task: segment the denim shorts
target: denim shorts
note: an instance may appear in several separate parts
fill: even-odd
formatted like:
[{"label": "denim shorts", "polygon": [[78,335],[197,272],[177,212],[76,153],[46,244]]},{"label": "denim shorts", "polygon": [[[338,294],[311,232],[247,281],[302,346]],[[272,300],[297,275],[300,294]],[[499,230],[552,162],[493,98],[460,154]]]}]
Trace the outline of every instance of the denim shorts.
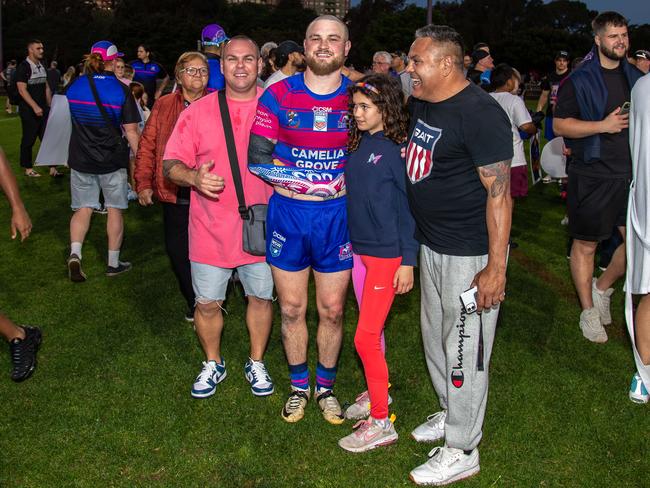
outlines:
[{"label": "denim shorts", "polygon": [[244,289],[245,295],[267,300],[271,300],[273,296],[273,280],[271,270],[268,264],[264,262],[243,265],[233,269],[219,267],[197,262],[191,262],[192,283],[197,303],[202,303],[225,300],[228,282],[234,270],[236,269]]},{"label": "denim shorts", "polygon": [[104,204],[106,208],[111,208],[124,209],[128,208],[128,202],[127,193],[128,189],[127,182],[127,170],[123,168],[107,174],[90,174],[71,170],[70,182],[71,188],[71,206],[73,210],[84,208],[100,209],[99,195],[100,189],[104,197]]}]

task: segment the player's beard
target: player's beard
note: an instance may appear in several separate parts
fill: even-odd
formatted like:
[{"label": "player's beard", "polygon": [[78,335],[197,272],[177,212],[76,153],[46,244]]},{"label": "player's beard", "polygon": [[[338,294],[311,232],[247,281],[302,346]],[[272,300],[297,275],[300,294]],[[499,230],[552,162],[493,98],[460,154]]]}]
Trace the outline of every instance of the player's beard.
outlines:
[{"label": "player's beard", "polygon": [[[627,51],[627,49],[623,54],[619,56],[613,49],[611,50],[601,44],[599,47],[599,50],[604,56],[613,61],[619,61],[626,57]],[[617,46],[620,47],[622,46]]]},{"label": "player's beard", "polygon": [[344,64],[345,59],[343,55],[338,56],[334,56],[327,61],[317,59],[318,50],[314,53],[306,54],[305,60],[306,64],[315,75],[320,76],[326,76],[340,69]]}]

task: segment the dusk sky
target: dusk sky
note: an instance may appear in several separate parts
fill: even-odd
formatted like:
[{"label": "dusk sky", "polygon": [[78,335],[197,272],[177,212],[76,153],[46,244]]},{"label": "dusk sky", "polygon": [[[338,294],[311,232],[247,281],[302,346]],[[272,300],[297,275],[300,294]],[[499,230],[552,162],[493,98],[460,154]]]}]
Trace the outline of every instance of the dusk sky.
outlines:
[{"label": "dusk sky", "polygon": [[[631,24],[639,24],[650,23],[650,6],[648,0],[619,0],[615,1],[609,0],[583,0],[587,5],[589,9],[598,11],[613,10],[617,11],[629,19]],[[422,6],[426,6],[426,0],[416,0],[412,3]],[[359,1],[353,1],[354,5]],[[434,4],[436,0],[433,0]]]}]

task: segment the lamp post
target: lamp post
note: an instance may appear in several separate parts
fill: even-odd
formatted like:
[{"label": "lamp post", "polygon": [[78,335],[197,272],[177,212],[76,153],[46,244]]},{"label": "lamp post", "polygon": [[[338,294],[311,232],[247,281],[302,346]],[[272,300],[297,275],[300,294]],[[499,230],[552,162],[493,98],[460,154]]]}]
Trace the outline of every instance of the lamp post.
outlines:
[{"label": "lamp post", "polygon": [[427,25],[431,24],[432,22],[432,0],[427,0]]}]

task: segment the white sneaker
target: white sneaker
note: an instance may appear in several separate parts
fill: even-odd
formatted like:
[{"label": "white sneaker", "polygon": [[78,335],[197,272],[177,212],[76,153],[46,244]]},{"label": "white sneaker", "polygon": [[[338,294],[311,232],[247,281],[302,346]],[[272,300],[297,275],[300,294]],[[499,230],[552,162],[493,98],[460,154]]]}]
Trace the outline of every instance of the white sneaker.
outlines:
[{"label": "white sneaker", "polygon": [[427,485],[440,486],[449,484],[464,479],[468,478],[476,474],[480,471],[479,458],[478,450],[475,448],[468,456],[462,450],[445,446],[434,448],[429,454],[430,459],[425,463],[412,470],[409,475],[409,478],[418,485]]},{"label": "white sneaker", "polygon": [[597,309],[594,307],[582,311],[580,318],[579,325],[582,331],[584,337],[593,342],[598,343],[605,343],[608,339],[606,332],[601,322],[600,314]]},{"label": "white sneaker", "polygon": [[337,441],[340,447],[350,452],[356,453],[363,452],[395,443],[398,439],[398,435],[391,420],[380,421],[370,418],[366,419],[360,421],[353,427],[357,430]]},{"label": "white sneaker", "polygon": [[427,421],[413,430],[411,436],[418,442],[435,442],[445,437],[445,423],[447,412],[445,409],[427,417]]},{"label": "white sneaker", "polygon": [[596,286],[597,279],[593,277],[592,284],[592,298],[594,306],[598,311],[602,325],[608,325],[612,323],[610,308],[611,297],[614,292],[614,288],[609,288],[604,291],[600,291]]},{"label": "white sneaker", "polygon": [[217,385],[226,378],[227,373],[224,361],[220,364],[213,360],[201,363],[203,364],[203,368],[197,377],[192,387],[191,395],[196,398],[206,398],[213,395],[216,391]]},{"label": "white sneaker", "polygon": [[632,379],[629,391],[629,397],[632,402],[642,404],[648,403],[650,399],[650,395],[647,390],[645,385],[638,372],[635,373]]},{"label": "white sneaker", "polygon": [[245,365],[245,375],[247,380],[251,386],[252,393],[256,396],[264,396],[271,395],[274,391],[274,385],[263,361],[255,361],[249,358],[249,359]]},{"label": "white sneaker", "polygon": [[[349,420],[357,420],[366,419],[370,416],[370,412],[371,408],[369,394],[367,390],[357,396],[354,404],[350,405],[345,411],[345,418]],[[392,404],[392,399],[390,395],[388,397],[388,405]]]}]

